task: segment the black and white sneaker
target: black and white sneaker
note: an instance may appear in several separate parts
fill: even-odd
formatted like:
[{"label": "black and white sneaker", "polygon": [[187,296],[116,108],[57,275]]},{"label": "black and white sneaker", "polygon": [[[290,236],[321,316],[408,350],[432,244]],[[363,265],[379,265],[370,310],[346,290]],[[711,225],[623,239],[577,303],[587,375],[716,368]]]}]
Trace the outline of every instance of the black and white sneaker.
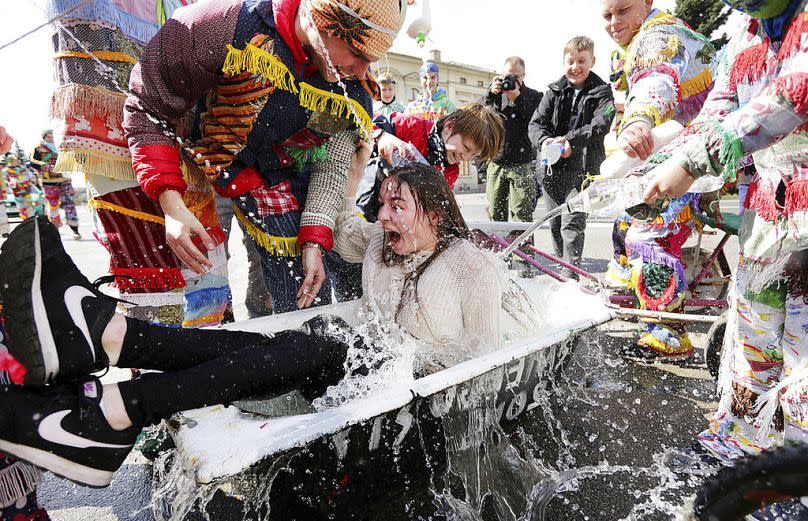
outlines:
[{"label": "black and white sneaker", "polygon": [[43,217],[27,219],[15,229],[3,245],[0,255],[0,275],[2,279],[3,307],[8,339],[8,350],[27,370],[23,385],[37,387],[54,381],[81,378],[108,365],[108,359],[101,346],[101,337],[116,308],[116,300],[101,293],[84,277],[64,250],[58,230]]},{"label": "black and white sneaker", "polygon": [[3,413],[0,417],[0,450],[76,482],[95,487],[103,487],[109,484],[115,471],[119,468],[131,450],[141,429],[134,427],[121,431],[116,431],[109,426],[100,406],[103,388],[97,379],[93,378],[78,384],[67,384],[48,386],[42,389],[28,389],[18,386],[0,386],[0,409]]}]

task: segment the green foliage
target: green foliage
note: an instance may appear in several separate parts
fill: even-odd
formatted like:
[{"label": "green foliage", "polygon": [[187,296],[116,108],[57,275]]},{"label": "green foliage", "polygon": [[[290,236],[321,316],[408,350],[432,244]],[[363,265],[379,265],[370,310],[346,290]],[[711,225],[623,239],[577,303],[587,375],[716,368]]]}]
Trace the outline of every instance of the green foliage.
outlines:
[{"label": "green foliage", "polygon": [[[726,22],[729,16],[731,9],[720,0],[677,0],[674,15],[680,18],[690,25],[694,30],[710,38],[712,37],[714,32],[722,27]],[[717,38],[712,40],[717,49],[721,48],[728,40],[726,33],[722,33]]]}]

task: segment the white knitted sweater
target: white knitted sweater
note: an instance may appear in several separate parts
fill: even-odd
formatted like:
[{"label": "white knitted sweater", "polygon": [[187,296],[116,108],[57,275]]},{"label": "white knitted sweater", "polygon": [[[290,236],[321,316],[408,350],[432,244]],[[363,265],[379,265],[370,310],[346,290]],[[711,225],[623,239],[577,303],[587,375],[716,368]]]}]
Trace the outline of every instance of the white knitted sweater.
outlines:
[{"label": "white knitted sweater", "polygon": [[[468,241],[458,240],[439,255],[422,274],[417,284],[417,298],[413,297],[410,288],[397,321],[398,327],[417,341],[416,373],[430,373],[498,348],[500,344],[500,312],[502,305],[502,285],[499,270],[481,251]],[[363,310],[376,324],[393,325],[395,315],[405,290],[405,278],[431,255],[431,251],[415,253],[402,264],[387,266],[381,257],[384,235],[381,223],[369,223],[362,218],[353,198],[346,198],[336,221],[334,249],[348,262],[362,263]],[[376,332],[381,336],[389,336],[390,332],[386,330]]]}]

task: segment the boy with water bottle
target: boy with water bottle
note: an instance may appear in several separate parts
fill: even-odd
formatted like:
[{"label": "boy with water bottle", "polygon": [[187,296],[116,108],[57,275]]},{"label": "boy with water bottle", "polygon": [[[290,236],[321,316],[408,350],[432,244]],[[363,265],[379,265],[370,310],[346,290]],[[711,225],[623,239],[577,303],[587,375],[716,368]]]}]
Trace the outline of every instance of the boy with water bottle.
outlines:
[{"label": "boy with water bottle", "polygon": [[[586,176],[596,174],[600,164],[605,158],[603,141],[610,128],[614,112],[613,96],[610,86],[590,70],[595,65],[594,42],[586,36],[578,36],[569,41],[564,49],[564,76],[550,86],[533,116],[528,128],[531,142],[541,153],[538,174],[544,188],[547,210],[551,210],[578,194]],[[551,220],[551,230],[556,255],[577,267],[580,263],[583,251],[587,214],[578,212],[573,212]],[[575,273],[567,272],[566,276],[575,278]]]}]

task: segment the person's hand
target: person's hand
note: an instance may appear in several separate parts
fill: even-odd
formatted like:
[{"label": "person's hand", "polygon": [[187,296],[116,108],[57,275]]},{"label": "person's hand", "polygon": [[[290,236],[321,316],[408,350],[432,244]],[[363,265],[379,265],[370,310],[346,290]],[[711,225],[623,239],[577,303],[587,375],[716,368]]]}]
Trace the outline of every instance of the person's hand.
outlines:
[{"label": "person's hand", "polygon": [[493,94],[498,95],[502,93],[502,86],[503,76],[495,76],[492,81],[490,88],[490,92]]},{"label": "person's hand", "polygon": [[649,174],[654,176],[650,184],[646,189],[644,195],[645,202],[652,205],[656,200],[668,197],[673,198],[683,196],[688,190],[695,180],[689,172],[683,168],[674,157],[664,162],[652,170]]},{"label": "person's hand", "polygon": [[619,148],[630,157],[638,157],[643,161],[647,159],[653,151],[654,145],[654,140],[651,134],[651,125],[644,121],[637,121],[624,128],[618,137],[617,142]]},{"label": "person's hand", "polygon": [[564,137],[557,137],[544,140],[542,146],[542,150],[543,150],[552,144],[561,144],[564,148],[561,155],[562,158],[569,158],[572,152],[572,148],[568,140]]},{"label": "person's hand", "polygon": [[387,163],[392,164],[393,160],[392,156],[394,150],[398,150],[399,155],[402,157],[407,157],[407,149],[409,144],[393,135],[385,132],[379,138],[377,142],[377,147],[379,154]]},{"label": "person's hand", "polygon": [[360,139],[356,143],[357,148],[353,155],[349,167],[349,171],[345,193],[345,197],[354,197],[363,178],[373,149],[373,142]]},{"label": "person's hand", "polygon": [[311,306],[320,290],[326,278],[321,249],[319,246],[308,243],[304,243],[302,250],[302,261],[305,277],[297,293],[297,304],[299,309],[303,309]]},{"label": "person's hand", "polygon": [[356,145],[357,147],[353,155],[349,168],[349,180],[356,179],[360,180],[363,176],[373,150],[373,142],[361,139],[358,140]]},{"label": "person's hand", "polygon": [[4,127],[0,126],[0,154],[5,154],[10,150],[12,145],[14,141],[13,137],[7,133]]},{"label": "person's hand", "polygon": [[165,215],[166,239],[169,246],[185,266],[199,274],[204,274],[212,267],[212,263],[207,259],[206,255],[195,246],[192,240],[193,235],[199,236],[207,250],[212,250],[215,246],[213,241],[199,220],[186,207],[179,192],[172,190],[165,190],[159,197],[159,201]]},{"label": "person's hand", "polygon": [[507,98],[508,98],[510,102],[513,102],[520,96],[521,92],[521,87],[518,81],[517,81],[514,89],[510,91],[505,91],[505,94]]}]

